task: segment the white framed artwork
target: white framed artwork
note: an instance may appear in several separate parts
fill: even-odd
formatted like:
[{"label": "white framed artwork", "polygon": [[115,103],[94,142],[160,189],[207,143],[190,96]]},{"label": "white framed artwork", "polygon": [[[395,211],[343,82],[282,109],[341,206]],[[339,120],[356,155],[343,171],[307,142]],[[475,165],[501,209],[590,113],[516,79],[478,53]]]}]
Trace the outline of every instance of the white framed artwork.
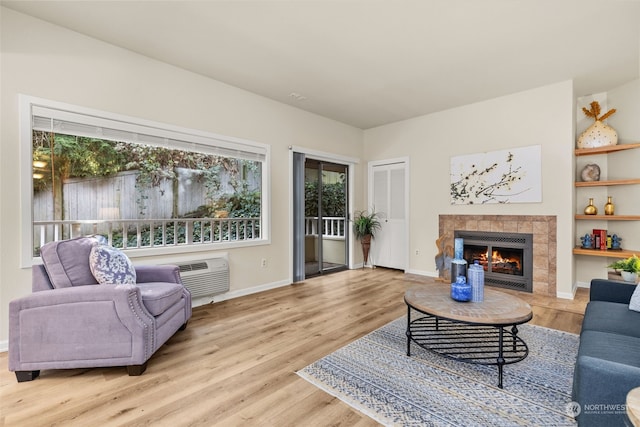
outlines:
[{"label": "white framed artwork", "polygon": [[541,145],[451,157],[450,172],[451,183],[450,188],[451,204],[523,203],[534,203],[542,201],[541,156]]}]

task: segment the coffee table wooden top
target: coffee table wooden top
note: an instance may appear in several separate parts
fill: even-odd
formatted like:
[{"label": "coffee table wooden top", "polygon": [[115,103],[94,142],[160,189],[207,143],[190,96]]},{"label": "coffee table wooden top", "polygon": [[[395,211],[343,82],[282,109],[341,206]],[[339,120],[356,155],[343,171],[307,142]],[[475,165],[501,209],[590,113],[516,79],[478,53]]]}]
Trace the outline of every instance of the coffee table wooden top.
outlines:
[{"label": "coffee table wooden top", "polygon": [[405,302],[410,306],[424,313],[452,320],[475,324],[498,325],[514,325],[524,323],[530,320],[533,316],[531,306],[524,301],[510,294],[490,289],[484,288],[484,300],[480,302],[459,302],[452,299],[450,295],[450,285],[444,284],[426,284],[413,287],[407,290],[405,294]]},{"label": "coffee table wooden top", "polygon": [[633,426],[640,426],[640,387],[632,389],[627,395],[626,398],[626,411],[629,418]]}]

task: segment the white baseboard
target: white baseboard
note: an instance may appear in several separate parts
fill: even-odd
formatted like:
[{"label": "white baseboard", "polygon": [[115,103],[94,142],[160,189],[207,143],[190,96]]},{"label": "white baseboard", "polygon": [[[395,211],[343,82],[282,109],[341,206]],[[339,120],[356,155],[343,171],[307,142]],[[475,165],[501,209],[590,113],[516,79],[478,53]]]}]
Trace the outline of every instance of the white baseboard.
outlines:
[{"label": "white baseboard", "polygon": [[0,341],[0,352],[7,352],[8,350],[8,340],[3,340],[5,341]]},{"label": "white baseboard", "polygon": [[588,288],[590,284],[583,282],[575,282],[572,287],[572,288],[571,292],[557,292],[556,295],[557,298],[573,300],[578,287],[584,287]]},{"label": "white baseboard", "polygon": [[557,298],[574,300],[574,293],[561,292],[557,292],[556,295]]}]

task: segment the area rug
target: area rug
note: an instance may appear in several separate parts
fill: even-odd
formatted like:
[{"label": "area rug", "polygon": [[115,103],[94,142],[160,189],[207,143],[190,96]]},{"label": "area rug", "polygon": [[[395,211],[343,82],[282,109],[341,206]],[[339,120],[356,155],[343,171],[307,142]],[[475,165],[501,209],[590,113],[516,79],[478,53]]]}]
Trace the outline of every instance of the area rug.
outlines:
[{"label": "area rug", "polygon": [[411,357],[406,356],[406,318],[400,318],[300,370],[298,375],[382,424],[389,426],[422,426],[426,427],[447,426],[577,426],[567,409],[571,401],[572,376],[579,342],[577,335],[526,324],[519,326],[519,334],[529,346],[529,355],[525,360],[504,367],[504,389],[497,388],[497,367],[471,364],[449,359],[411,344]]}]

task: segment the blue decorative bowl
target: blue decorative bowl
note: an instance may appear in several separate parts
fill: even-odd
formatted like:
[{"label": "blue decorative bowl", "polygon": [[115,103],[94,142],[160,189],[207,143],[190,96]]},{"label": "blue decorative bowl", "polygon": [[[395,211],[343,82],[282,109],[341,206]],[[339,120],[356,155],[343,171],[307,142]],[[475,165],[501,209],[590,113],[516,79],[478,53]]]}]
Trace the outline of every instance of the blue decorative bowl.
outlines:
[{"label": "blue decorative bowl", "polygon": [[463,302],[470,301],[472,297],[472,288],[470,284],[466,283],[451,283],[451,298],[457,301]]}]

